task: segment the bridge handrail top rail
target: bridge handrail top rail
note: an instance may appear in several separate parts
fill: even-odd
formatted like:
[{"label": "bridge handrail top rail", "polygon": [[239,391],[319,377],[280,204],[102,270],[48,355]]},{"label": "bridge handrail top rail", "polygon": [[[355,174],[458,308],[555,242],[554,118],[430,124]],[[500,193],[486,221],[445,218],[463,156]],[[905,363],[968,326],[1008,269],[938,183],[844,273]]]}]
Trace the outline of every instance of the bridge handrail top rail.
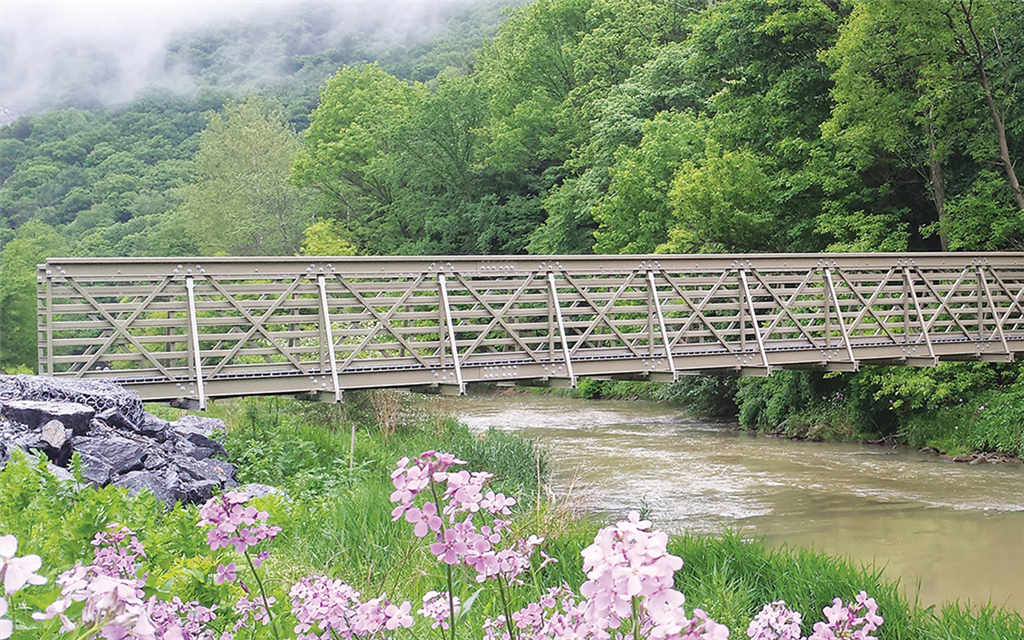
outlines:
[{"label": "bridge handrail top rail", "polygon": [[234,275],[255,278],[284,274],[299,275],[304,269],[312,276],[317,274],[366,275],[406,273],[460,273],[574,271],[615,273],[651,269],[713,271],[732,269],[804,269],[816,267],[857,268],[883,268],[891,266],[916,266],[924,268],[946,268],[973,265],[1024,268],[1024,252],[860,252],[852,253],[669,254],[489,255],[381,256],[184,256],[113,258],[53,257],[36,267],[48,275],[107,276],[172,275]]}]

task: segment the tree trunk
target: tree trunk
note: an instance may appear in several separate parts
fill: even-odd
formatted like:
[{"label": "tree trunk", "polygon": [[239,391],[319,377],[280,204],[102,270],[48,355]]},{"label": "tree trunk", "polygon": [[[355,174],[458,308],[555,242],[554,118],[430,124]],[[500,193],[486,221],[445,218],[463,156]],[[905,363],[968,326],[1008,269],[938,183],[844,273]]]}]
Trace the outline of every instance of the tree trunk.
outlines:
[{"label": "tree trunk", "polygon": [[940,245],[943,252],[948,251],[948,240],[945,219],[946,215],[944,197],[944,181],[942,165],[937,156],[934,130],[930,118],[926,126],[929,147],[930,169],[930,188],[932,197],[938,216]]},{"label": "tree trunk", "polygon": [[1024,210],[1024,194],[1015,172],[1014,165],[1010,157],[1007,141],[1005,126],[995,105],[993,97],[988,85],[987,77],[982,68],[982,84],[986,101],[989,107],[996,129],[999,144],[1000,156],[1000,161],[1007,175],[1008,181],[1012,190],[1019,208]]},{"label": "tree trunk", "polygon": [[1006,173],[1008,181],[1019,208],[1024,210],[1024,194],[1015,172],[1014,165],[1010,157],[1007,141],[1005,125],[995,102],[985,67],[985,56],[980,39],[973,24],[972,3],[967,5],[961,0],[959,5],[969,32],[972,38],[976,55],[971,55],[962,41],[958,42],[963,52],[971,61],[978,75],[986,102],[995,126],[998,140],[1000,161]]}]

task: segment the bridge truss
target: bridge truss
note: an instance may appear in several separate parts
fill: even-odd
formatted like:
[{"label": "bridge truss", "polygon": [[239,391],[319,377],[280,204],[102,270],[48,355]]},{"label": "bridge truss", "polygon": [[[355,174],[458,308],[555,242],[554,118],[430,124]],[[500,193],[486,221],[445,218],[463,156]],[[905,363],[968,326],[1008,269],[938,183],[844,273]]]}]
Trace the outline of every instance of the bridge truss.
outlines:
[{"label": "bridge truss", "polygon": [[574,385],[579,376],[673,380],[684,374],[724,372],[765,375],[778,368],[856,369],[863,363],[927,366],[942,360],[1012,361],[1024,348],[1024,253],[920,253],[906,254],[404,257],[51,259],[38,270],[39,366],[44,375],[112,378],[148,399],[204,407],[209,399],[264,394],[312,395],[340,401],[343,390],[392,387],[463,392],[467,383]]}]

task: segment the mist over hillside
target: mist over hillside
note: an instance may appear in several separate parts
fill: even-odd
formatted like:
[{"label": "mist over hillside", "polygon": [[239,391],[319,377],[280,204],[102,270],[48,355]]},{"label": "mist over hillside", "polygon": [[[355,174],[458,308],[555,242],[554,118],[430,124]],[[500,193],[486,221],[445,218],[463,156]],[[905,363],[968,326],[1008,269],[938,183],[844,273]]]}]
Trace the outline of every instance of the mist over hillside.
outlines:
[{"label": "mist over hillside", "polygon": [[491,36],[493,29],[480,31],[481,23],[493,27],[501,20],[501,8],[517,2],[482,0],[474,2],[228,2],[224,1],[88,2],[27,2],[5,0],[0,6],[0,126],[23,115],[68,106],[93,108],[130,101],[143,89],[158,88],[189,94],[206,87],[225,88],[236,92],[281,87],[292,92],[318,86],[342,64],[372,60],[401,67],[393,70],[400,75],[432,77],[438,64],[470,65],[466,55],[439,55],[437,65],[427,62],[424,69],[408,62],[409,50],[419,47],[429,54],[428,40],[452,30],[461,46]]}]

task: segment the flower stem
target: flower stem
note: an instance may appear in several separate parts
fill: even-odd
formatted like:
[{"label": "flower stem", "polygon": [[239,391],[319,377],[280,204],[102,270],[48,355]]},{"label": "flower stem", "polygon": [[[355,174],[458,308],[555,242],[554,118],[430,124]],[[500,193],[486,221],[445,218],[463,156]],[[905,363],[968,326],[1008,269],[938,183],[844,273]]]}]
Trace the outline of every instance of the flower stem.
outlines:
[{"label": "flower stem", "polygon": [[[446,570],[447,590],[447,594],[449,606],[450,632],[450,640],[455,640],[456,634],[456,620],[454,608],[454,597],[453,593],[454,583],[452,565],[445,563]],[[443,516],[443,510],[441,498],[438,494],[436,482],[431,478],[430,483],[430,487],[437,511],[437,515]],[[446,529],[443,518],[441,517],[441,521],[440,534],[443,539]]]},{"label": "flower stem", "polygon": [[276,639],[280,640],[280,636],[277,625],[270,608],[263,583],[247,549],[243,554],[257,583],[267,616],[271,623],[272,630]]},{"label": "flower stem", "polygon": [[505,584],[500,574],[499,574],[496,579],[505,619],[506,630],[508,631],[510,640],[516,640],[517,636],[516,631],[511,618],[511,613],[505,591]]},{"label": "flower stem", "polygon": [[449,609],[449,618],[451,622],[450,627],[450,636],[451,640],[455,640],[455,630],[456,624],[453,599],[453,575],[451,565],[446,563],[447,582]]},{"label": "flower stem", "polygon": [[632,603],[632,636],[634,640],[641,640],[640,630],[640,603],[639,598],[633,596]]}]

